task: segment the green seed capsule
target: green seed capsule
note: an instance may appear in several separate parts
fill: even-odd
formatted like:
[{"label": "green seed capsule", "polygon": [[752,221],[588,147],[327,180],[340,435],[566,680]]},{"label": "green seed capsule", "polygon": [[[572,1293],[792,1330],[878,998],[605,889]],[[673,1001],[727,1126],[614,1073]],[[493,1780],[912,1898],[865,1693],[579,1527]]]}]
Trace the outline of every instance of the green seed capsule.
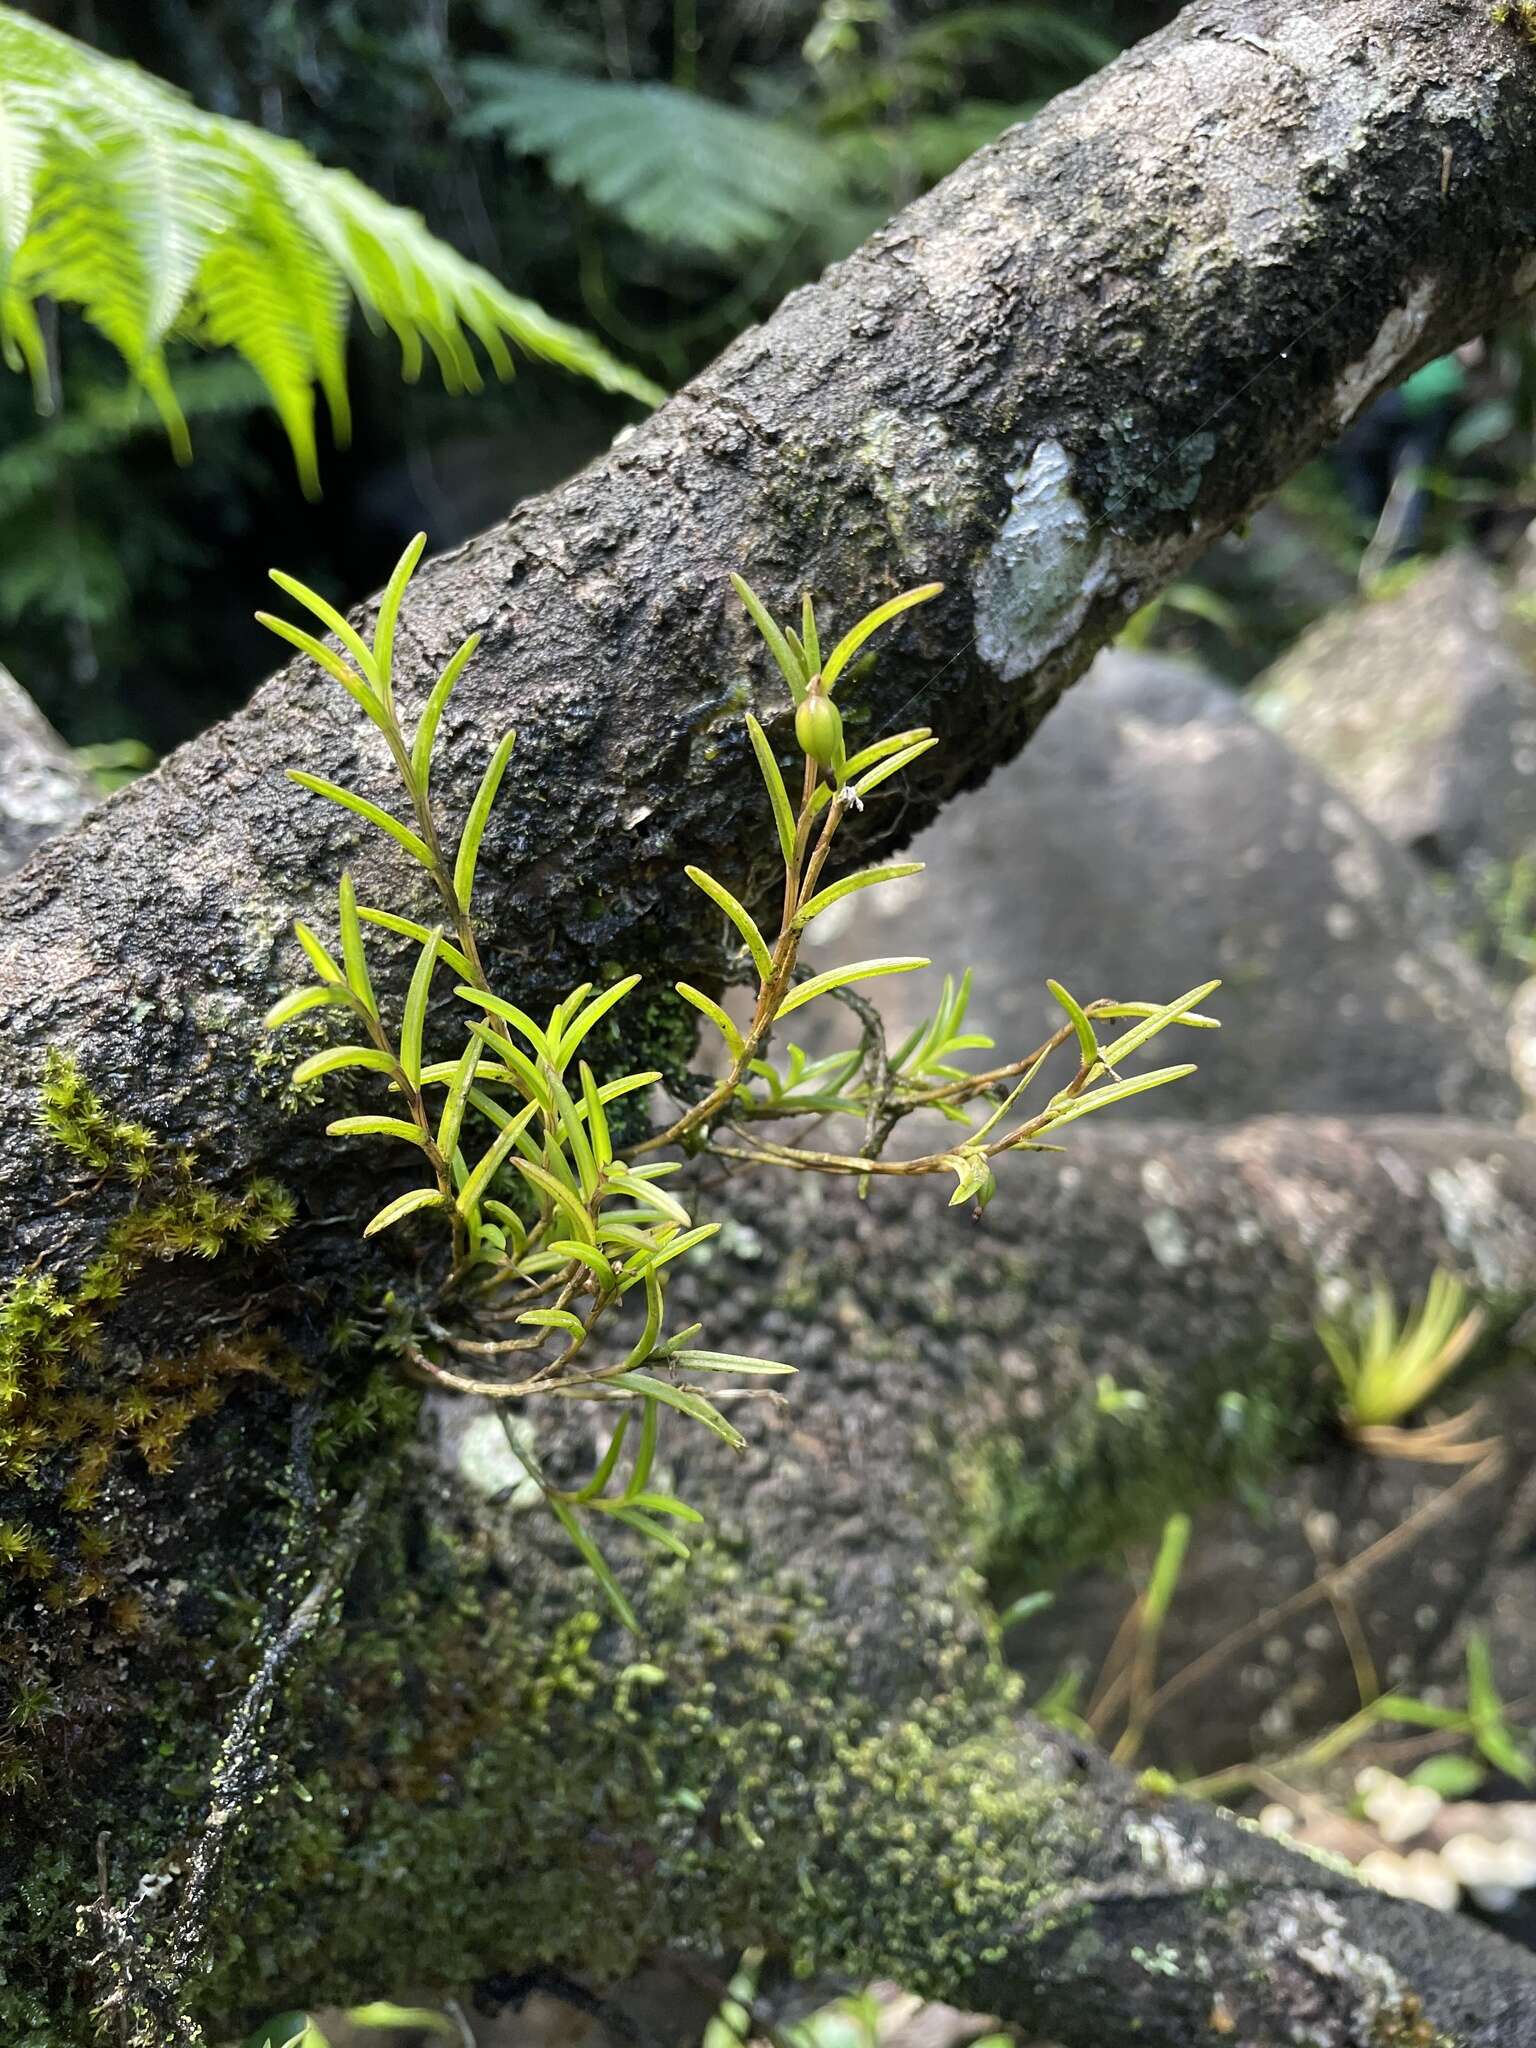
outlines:
[{"label": "green seed capsule", "polygon": [[830,774],[840,770],[844,757],[843,733],[841,716],[835,704],[814,684],[797,709],[795,724],[796,738],[803,752]]}]

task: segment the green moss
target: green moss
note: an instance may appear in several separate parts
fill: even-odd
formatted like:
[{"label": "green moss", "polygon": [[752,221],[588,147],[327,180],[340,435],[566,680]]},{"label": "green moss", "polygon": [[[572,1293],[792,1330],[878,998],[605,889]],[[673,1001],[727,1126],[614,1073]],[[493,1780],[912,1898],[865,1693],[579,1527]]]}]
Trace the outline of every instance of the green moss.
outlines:
[{"label": "green moss", "polygon": [[[806,1972],[829,1966],[935,1988],[1002,1946],[1032,1901],[1031,1874],[1043,1868],[1042,1828],[1060,1840],[1062,1792],[1028,1775],[1008,1734],[1017,1691],[951,1604],[937,1601],[892,1653],[910,1661],[914,1707],[886,1718],[866,1703],[851,1674],[845,1624],[831,1625],[813,1594],[789,1582],[763,1588],[719,1549],[647,1579],[645,1666],[620,1664],[611,1633],[590,1611],[529,1606],[440,1540],[430,1557],[412,1556],[410,1593],[392,1593],[319,1674],[300,1718],[318,1734],[294,1763],[303,1798],[277,1794],[249,1835],[229,1892],[240,1903],[214,1944],[221,1960],[197,2000],[209,2025],[227,2032],[256,2006],[378,1994],[381,1956],[399,1981],[461,1987],[487,1968],[563,1964],[600,1979],[622,1976],[659,1945],[684,1934],[704,1949],[760,1938]],[[323,1982],[308,1975],[315,1953],[327,1958]]]},{"label": "green moss", "polygon": [[1525,40],[1536,46],[1536,0],[1500,0],[1490,9],[1491,18],[1496,25],[1510,28]]},{"label": "green moss", "polygon": [[[236,1381],[254,1376],[296,1391],[303,1379],[297,1363],[269,1334],[236,1328],[211,1335],[182,1356],[161,1356],[113,1343],[115,1306],[153,1262],[262,1246],[278,1235],[294,1213],[290,1197],[273,1181],[256,1179],[235,1195],[202,1184],[189,1154],[169,1151],[145,1126],[113,1117],[72,1062],[48,1052],[38,1115],[49,1136],[102,1181],[123,1184],[129,1200],[72,1286],[48,1271],[23,1270],[0,1295],[0,1480],[8,1489],[8,1509],[0,1530],[0,1584],[14,1607],[31,1606],[54,1618],[86,1607],[97,1654],[108,1643],[131,1640],[143,1625],[143,1605],[124,1576],[135,1532],[114,1528],[98,1511],[115,1466],[135,1457],[150,1476],[170,1473],[192,1424],[217,1412]],[[0,1635],[0,1794],[22,1792],[35,1781],[39,1712],[25,1710],[39,1683],[41,1639],[37,1626]]]},{"label": "green moss", "polygon": [[1259,1495],[1278,1468],[1300,1456],[1321,1425],[1326,1402],[1321,1387],[1314,1405],[1296,1398],[1301,1375],[1280,1346],[1246,1360],[1186,1361],[1169,1384],[1123,1389],[1107,1381],[1082,1391],[1039,1451],[1025,1435],[994,1436],[956,1457],[953,1479],[968,1514],[976,1554],[984,1556],[1006,1599],[1155,1534],[1170,1512],[1227,1494]]}]

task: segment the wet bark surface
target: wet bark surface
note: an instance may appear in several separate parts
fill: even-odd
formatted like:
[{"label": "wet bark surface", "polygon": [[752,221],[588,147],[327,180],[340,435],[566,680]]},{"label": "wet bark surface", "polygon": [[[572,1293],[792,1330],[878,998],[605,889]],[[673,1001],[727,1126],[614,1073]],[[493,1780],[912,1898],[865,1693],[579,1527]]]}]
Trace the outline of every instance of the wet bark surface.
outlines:
[{"label": "wet bark surface", "polygon": [[[755,1413],[743,1461],[679,1441],[676,1475],[718,1528],[689,1577],[622,1562],[649,1602],[647,1652],[585,1617],[592,1591],[552,1532],[465,1469],[463,1409],[405,1442],[353,1315],[415,1276],[355,1235],[381,1189],[259,1049],[258,1016],[299,971],[289,918],[322,925],[344,859],[369,900],[418,911],[413,879],[280,774],[290,760],[381,798],[384,766],[334,689],[303,663],[14,876],[0,899],[0,1230],[10,1274],[72,1285],[132,1196],[51,1147],[34,1115],[46,1048],[72,1054],[114,1115],[141,1120],[224,1193],[275,1172],[301,1205],[275,1249],[158,1265],[113,1309],[95,1373],[183,1398],[217,1384],[168,1473],[127,1450],[97,1487],[93,1565],[63,1493],[79,1462],[62,1438],[4,1503],[28,1528],[27,1570],[8,1577],[7,1679],[48,1688],[6,1738],[16,1809],[2,1846],[9,2039],[49,2048],[92,2038],[97,2008],[139,2048],[227,2033],[240,2012],[306,1996],[378,1993],[380,1968],[439,1984],[550,1962],[612,1978],[671,1941],[708,1949],[760,1935],[812,1966],[888,1972],[1079,2042],[1300,2039],[1353,2048],[1439,2037],[1511,2048],[1531,2031],[1531,1965],[1491,1939],[1374,1896],[1200,1809],[1162,1803],[1024,1717],[992,1644],[986,1573],[1047,1574],[1183,1500],[1315,1451],[1330,1426],[1301,1337],[1319,1280],[1382,1245],[1410,1282],[1443,1257],[1505,1312],[1530,1294],[1531,1141],[1475,1127],[1294,1127],[1093,1141],[988,1213],[999,1287],[945,1302],[943,1214],[769,1206],[733,1313],[805,1367],[788,1410]],[[871,733],[927,719],[944,737],[910,801],[868,806],[847,853],[891,846],[1019,746],[1114,625],[1332,434],[1375,389],[1516,305],[1536,284],[1536,54],[1477,7],[1211,0],[976,160],[750,336],[600,464],[428,571],[408,611],[401,657],[410,698],[470,629],[486,641],[447,721],[439,790],[456,817],[505,725],[521,742],[482,857],[482,930],[494,977],[531,1007],[594,975],[720,978],[719,939],[679,875],[697,857],[750,897],[770,884],[775,842],[738,715],[750,703],[787,746],[788,726],[724,580],[738,566],[782,610],[808,586],[835,620],[930,575],[947,596],[906,623],[855,694]],[[911,1231],[913,1278],[861,1300],[860,1244],[876,1231]],[[687,1055],[676,1015],[639,996],[623,1053]],[[990,1321],[1012,1262],[1036,1309],[1029,1359]],[[1102,1372],[1147,1395],[1148,1433],[1110,1432],[1096,1394]],[[1161,1292],[1183,1205],[1194,1251]]]}]

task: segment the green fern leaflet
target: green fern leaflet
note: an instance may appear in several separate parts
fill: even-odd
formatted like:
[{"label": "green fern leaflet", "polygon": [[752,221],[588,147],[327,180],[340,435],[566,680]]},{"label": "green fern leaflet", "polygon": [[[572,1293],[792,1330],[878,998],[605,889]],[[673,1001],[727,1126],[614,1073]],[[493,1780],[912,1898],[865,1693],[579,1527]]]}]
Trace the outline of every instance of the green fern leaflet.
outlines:
[{"label": "green fern leaflet", "polygon": [[514,149],[545,158],[557,184],[580,193],[647,239],[727,259],[821,217],[841,196],[843,177],[837,159],[819,141],[782,123],[660,83],[601,80],[488,59],[467,63],[466,75],[481,101],[462,123],[465,133],[499,135]]},{"label": "green fern leaflet", "polygon": [[587,336],[551,318],[432,235],[418,215],[388,203],[346,172],[318,165],[301,147],[245,123],[205,113],[176,90],[127,63],[109,59],[7,7],[0,5],[0,344],[10,368],[29,368],[42,409],[54,399],[36,303],[45,297],[77,308],[114,346],[154,403],[181,458],[190,441],[165,350],[172,340],[235,350],[258,373],[287,432],[305,491],[317,489],[315,392],[322,390],[338,441],[349,431],[345,348],[352,301],[399,340],[404,377],[414,381],[430,351],[449,390],[474,390],[483,380],[478,346],[500,377],[513,371],[511,344],[650,404],[663,394]]}]

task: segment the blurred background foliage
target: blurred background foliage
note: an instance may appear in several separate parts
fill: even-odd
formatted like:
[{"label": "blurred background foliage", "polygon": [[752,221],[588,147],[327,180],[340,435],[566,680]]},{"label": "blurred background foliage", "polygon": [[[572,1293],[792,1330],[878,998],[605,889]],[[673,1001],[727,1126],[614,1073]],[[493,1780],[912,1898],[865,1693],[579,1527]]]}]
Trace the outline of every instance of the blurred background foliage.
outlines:
[{"label": "blurred background foliage", "polygon": [[[589,329],[644,373],[670,389],[976,148],[1177,12],[1176,0],[1059,0],[1057,5],[945,5],[943,0],[39,0],[33,15],[181,86],[204,106],[290,136],[424,216],[432,229],[552,313]],[[577,469],[638,414],[635,405],[538,363],[476,398],[449,398],[432,378],[402,389],[396,352],[353,322],[353,444],[321,449],[322,501],[305,503],[280,428],[240,363],[207,357],[177,366],[196,459],[179,469],[147,402],[126,387],[120,361],[68,314],[54,324],[67,404],[53,420],[38,419],[25,378],[0,377],[0,656],[74,743],[140,740],[158,754],[241,702],[270,665],[249,601],[271,559],[293,562],[334,601],[351,602],[379,585],[407,535],[424,525],[441,549]],[[1227,543],[1134,630],[1144,642],[1185,646],[1235,679],[1248,676],[1366,570],[1473,533],[1496,549],[1529,521],[1536,354],[1526,336],[1501,336],[1440,400],[1429,437],[1402,434],[1367,461],[1315,466],[1242,541]],[[1405,538],[1379,534],[1394,467],[1408,447],[1416,477]]]}]

